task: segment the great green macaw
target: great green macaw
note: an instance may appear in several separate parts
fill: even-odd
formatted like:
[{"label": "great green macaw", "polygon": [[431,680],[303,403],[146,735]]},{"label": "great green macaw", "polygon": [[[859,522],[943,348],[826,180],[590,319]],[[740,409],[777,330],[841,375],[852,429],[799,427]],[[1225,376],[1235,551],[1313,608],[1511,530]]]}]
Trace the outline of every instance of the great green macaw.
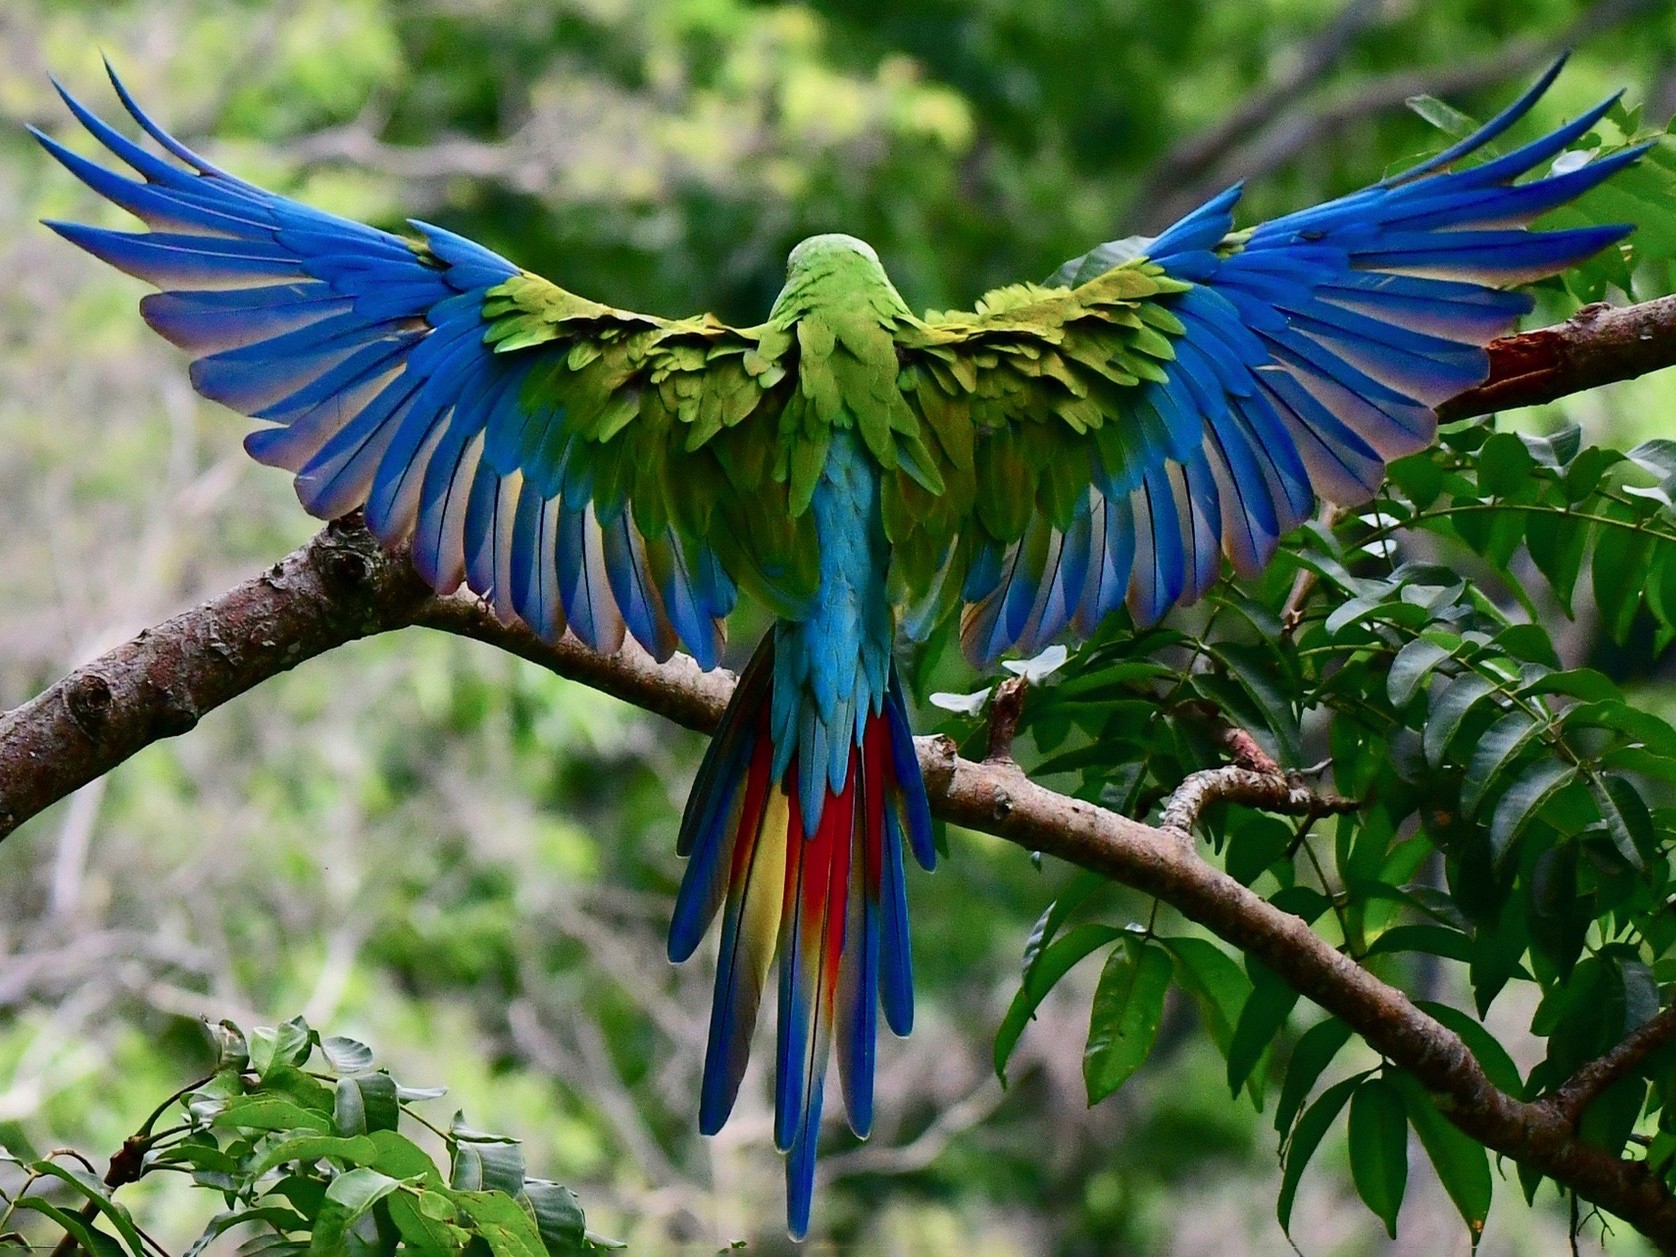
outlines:
[{"label": "great green macaw", "polygon": [[1638,148],[1515,183],[1590,130],[1611,100],[1542,138],[1475,166],[1462,163],[1522,116],[1556,76],[1558,63],[1519,100],[1447,152],[1355,194],[1235,232],[1235,186],[1153,238],[1108,242],[1038,283],[993,290],[968,311],[914,314],[864,241],[816,235],[791,251],[784,288],[762,324],[735,329],[708,315],[673,321],[609,307],[571,293],[450,232],[416,221],[414,241],[315,210],[241,181],[191,152],[144,115],[112,75],[120,101],[165,156],[129,141],[63,92],[72,114],[140,179],[112,172],[35,133],[73,175],[147,224],[144,234],[53,222],[69,241],[161,289],[140,303],[145,321],[192,356],[191,382],[205,396],[266,423],[245,439],[256,460],[292,471],[303,506],[324,519],[357,510],[385,544],[409,543],[417,570],[439,592],[467,585],[505,619],[609,653],[630,634],[660,661],[682,646],[708,669],[720,659],[723,621],[741,589],[777,617],[749,663],[699,771],[678,834],[687,864],[668,941],[671,958],[684,961],[723,916],[699,1127],[715,1133],[734,1105],[770,969],[779,961],[775,1142],[785,1154],[791,1232],[806,1233],[829,1049],[834,1039],[848,1122],[860,1137],[871,1129],[878,1013],[901,1036],[914,1019],[902,845],[932,868],[931,818],[893,657],[898,641],[960,611],[964,646],[975,664],[1093,629],[1123,602],[1141,624],[1204,594],[1228,557],[1237,574],[1255,575],[1319,499],[1355,505],[1376,492],[1388,463],[1433,441],[1437,405],[1487,377],[1486,346],[1533,306],[1508,288],[1550,275],[1623,238],[1626,225],[1529,232],[1528,223],[1637,160]]}]

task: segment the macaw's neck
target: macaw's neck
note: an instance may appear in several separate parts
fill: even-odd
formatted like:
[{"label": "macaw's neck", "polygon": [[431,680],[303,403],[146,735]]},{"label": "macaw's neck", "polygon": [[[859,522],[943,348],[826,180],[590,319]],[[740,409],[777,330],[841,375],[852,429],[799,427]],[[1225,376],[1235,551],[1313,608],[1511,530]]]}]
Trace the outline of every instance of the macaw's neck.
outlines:
[{"label": "macaw's neck", "polygon": [[794,249],[788,261],[787,280],[772,309],[769,322],[783,326],[809,318],[838,325],[852,319],[863,319],[889,326],[899,319],[913,317],[870,246],[850,236],[824,235],[805,240]]},{"label": "macaw's neck", "polygon": [[885,585],[889,553],[880,515],[878,470],[850,429],[834,431],[825,466],[811,503],[820,546],[820,586],[806,619],[777,624],[772,716],[776,779],[783,775],[796,749],[799,773],[798,796],[804,811],[805,832],[814,832],[827,790],[838,791],[844,784],[851,753],[869,716],[879,713],[886,693],[893,637],[893,619]]}]

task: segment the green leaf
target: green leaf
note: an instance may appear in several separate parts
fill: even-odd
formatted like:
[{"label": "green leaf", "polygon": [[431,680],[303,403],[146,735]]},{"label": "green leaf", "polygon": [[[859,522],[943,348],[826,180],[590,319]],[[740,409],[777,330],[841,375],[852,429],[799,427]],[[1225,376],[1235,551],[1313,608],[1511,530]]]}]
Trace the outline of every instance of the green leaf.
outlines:
[{"label": "green leaf", "polygon": [[293,1209],[280,1205],[265,1205],[257,1207],[237,1209],[221,1213],[212,1218],[203,1231],[185,1250],[183,1257],[198,1257],[224,1232],[240,1225],[263,1224],[276,1231],[289,1233],[303,1231],[310,1227],[311,1221]]},{"label": "green leaf", "polygon": [[187,1110],[194,1123],[207,1124],[223,1111],[231,1101],[244,1095],[243,1081],[238,1070],[228,1068],[219,1070],[202,1086],[192,1091],[184,1098]]},{"label": "green leaf", "polygon": [[109,1220],[130,1250],[138,1257],[142,1254],[144,1246],[142,1238],[127,1208],[112,1199],[109,1188],[101,1181],[88,1175],[72,1171],[52,1160],[37,1161],[30,1167],[35,1173],[55,1178],[69,1186]]},{"label": "green leaf", "polygon": [[524,1154],[520,1142],[505,1137],[485,1135],[463,1129],[458,1113],[451,1130],[454,1140],[450,1185],[453,1189],[467,1191],[490,1190],[515,1195],[522,1189],[526,1171]]},{"label": "green leaf", "polygon": [[347,1135],[377,1130],[395,1130],[399,1124],[400,1109],[396,1084],[386,1072],[360,1074],[338,1079],[334,1094],[334,1117],[339,1133]]},{"label": "green leaf", "polygon": [[1579,424],[1569,423],[1545,436],[1523,433],[1518,434],[1536,463],[1551,469],[1560,469],[1574,459],[1581,448],[1582,430]]},{"label": "green leaf", "polygon": [[356,1074],[370,1071],[374,1060],[372,1051],[367,1045],[348,1037],[335,1035],[322,1038],[320,1044],[322,1054],[332,1069],[339,1074]]},{"label": "green leaf", "polygon": [[494,1257],[548,1257],[533,1215],[513,1197],[497,1191],[454,1191],[451,1197],[463,1214],[471,1220],[473,1230],[486,1241]]},{"label": "green leaf", "polygon": [[1589,702],[1603,702],[1621,698],[1620,688],[1603,674],[1592,668],[1579,668],[1544,673],[1535,679],[1519,687],[1518,693],[1527,696],[1559,694]]},{"label": "green leaf", "polygon": [[[1653,537],[1641,529],[1632,526],[1614,527],[1600,527],[1592,564],[1593,587],[1601,622],[1615,641],[1626,641],[1639,605],[1653,545]],[[1627,508],[1614,504],[1607,508],[1612,517],[1623,519],[1625,524],[1634,524]]]},{"label": "green leaf", "polygon": [[299,1066],[306,1060],[312,1049],[312,1032],[302,1018],[298,1017],[278,1027],[257,1027],[251,1033],[249,1040],[249,1069],[264,1080],[276,1066]]},{"label": "green leaf", "polygon": [[1568,616],[1572,614],[1572,596],[1582,565],[1590,533],[1584,522],[1567,513],[1555,511],[1532,513],[1526,524],[1526,545],[1534,563],[1547,580]]},{"label": "green leaf", "polygon": [[1657,1015],[1661,1006],[1659,988],[1651,968],[1642,960],[1629,956],[1615,956],[1615,963],[1624,994],[1624,1011],[1623,1032],[1626,1036]]},{"label": "green leaf", "polygon": [[374,1204],[397,1190],[401,1185],[398,1181],[369,1168],[360,1167],[338,1175],[326,1188],[325,1203],[317,1218],[308,1249],[310,1257],[339,1257],[349,1251],[347,1231]]},{"label": "green leaf", "polygon": [[1490,826],[1490,846],[1493,859],[1498,863],[1506,857],[1516,839],[1540,808],[1558,791],[1574,779],[1576,771],[1572,765],[1551,761],[1543,761],[1532,766],[1509,788],[1497,804]]},{"label": "green leaf", "polygon": [[548,1180],[527,1179],[523,1188],[536,1222],[538,1231],[552,1257],[581,1250],[585,1246],[586,1228],[584,1213],[576,1194],[569,1188]]},{"label": "green leaf", "polygon": [[1304,1170],[1351,1094],[1366,1075],[1357,1075],[1329,1087],[1306,1109],[1294,1127],[1291,1137],[1286,1141],[1282,1182],[1277,1201],[1277,1219],[1284,1233],[1290,1236],[1290,1220],[1297,1189]]},{"label": "green leaf", "polygon": [[[15,1209],[36,1212],[51,1219],[58,1227],[72,1237],[91,1257],[119,1257],[123,1252],[121,1245],[113,1238],[76,1213],[66,1210],[39,1197],[25,1196],[13,1201]],[[141,1257],[142,1250],[135,1250],[134,1257]]]},{"label": "green leaf", "polygon": [[1408,642],[1393,659],[1387,678],[1387,694],[1392,707],[1400,710],[1407,704],[1432,676],[1438,664],[1452,655],[1453,651],[1423,637]]},{"label": "green leaf", "polygon": [[357,1167],[335,1177],[326,1190],[326,1200],[343,1206],[354,1218],[401,1185],[399,1181],[368,1167]]},{"label": "green leaf", "polygon": [[241,1073],[248,1067],[249,1057],[248,1045],[240,1028],[231,1021],[223,1020],[215,1024],[204,1022],[204,1027],[216,1052],[217,1059],[216,1071],[229,1070],[235,1073]]},{"label": "green leaf", "polygon": [[1603,1090],[1586,1108],[1579,1119],[1578,1132],[1580,1139],[1605,1149],[1615,1157],[1621,1152],[1633,1129],[1643,1106],[1647,1092],[1647,1083],[1642,1077],[1632,1074],[1618,1080]]},{"label": "green leaf", "polygon": [[1469,812],[1474,811],[1495,782],[1501,770],[1539,732],[1539,724],[1528,714],[1521,709],[1502,717],[1480,739],[1471,757],[1461,795],[1462,807]]},{"label": "green leaf", "polygon": [[422,1179],[427,1186],[441,1188],[444,1184],[442,1176],[431,1156],[409,1139],[393,1130],[376,1130],[365,1136],[377,1148],[376,1156],[367,1164],[392,1177],[405,1180]]},{"label": "green leaf", "polygon": [[1367,948],[1366,956],[1406,952],[1417,952],[1469,963],[1471,955],[1471,939],[1459,930],[1434,924],[1420,923],[1394,926],[1381,932]]},{"label": "green leaf", "polygon": [[1237,642],[1218,642],[1212,651],[1213,656],[1223,663],[1231,680],[1242,689],[1276,740],[1279,757],[1283,763],[1297,763],[1301,757],[1299,721],[1290,683],[1277,674],[1277,657],[1274,651]]},{"label": "green leaf", "polygon": [[1356,1090],[1350,1102],[1349,1139],[1352,1178],[1361,1199],[1383,1221],[1391,1238],[1395,1239],[1397,1218],[1406,1187],[1408,1172],[1407,1149],[1407,1115],[1401,1096],[1390,1083],[1379,1077],[1369,1077]]},{"label": "green leaf", "polygon": [[1237,1096],[1271,1041],[1282,1027],[1299,997],[1274,971],[1248,957],[1247,966],[1254,987],[1241,1010],[1227,1057],[1227,1078],[1231,1093]]},{"label": "green leaf", "polygon": [[332,1134],[332,1122],[326,1115],[304,1107],[284,1097],[268,1094],[256,1093],[230,1100],[213,1119],[213,1125],[243,1129],[281,1131],[310,1131],[323,1135]]},{"label": "green leaf", "polygon": [[248,1172],[252,1180],[288,1161],[309,1162],[330,1158],[355,1166],[369,1166],[379,1157],[379,1147],[364,1135],[348,1138],[331,1135],[304,1135],[281,1141],[265,1151]]},{"label": "green leaf", "polygon": [[1442,472],[1428,451],[1396,460],[1387,467],[1387,475],[1415,507],[1423,510],[1436,500],[1442,490]]},{"label": "green leaf", "polygon": [[1433,691],[1430,710],[1423,734],[1423,752],[1428,763],[1435,767],[1441,764],[1450,744],[1465,718],[1475,705],[1494,692],[1495,686],[1490,680],[1477,673],[1467,673]]},{"label": "green leaf", "polygon": [[1104,966],[1093,999],[1089,1034],[1083,1060],[1083,1073],[1091,1107],[1119,1088],[1142,1064],[1150,1052],[1161,1023],[1163,1003],[1169,987],[1172,969],[1170,954],[1156,943],[1131,936],[1112,950]]},{"label": "green leaf", "polygon": [[392,1221],[408,1246],[423,1253],[436,1254],[459,1252],[471,1239],[471,1233],[454,1223],[455,1210],[448,1198],[441,1192],[421,1190],[416,1196],[401,1192],[389,1196],[387,1206]]},{"label": "green leaf", "polygon": [[1028,979],[1046,947],[1052,943],[1070,915],[1102,889],[1110,885],[1108,879],[1090,870],[1079,870],[1066,890],[1053,900],[1038,919],[1027,939],[1023,954],[1023,978]]},{"label": "green leaf", "polygon": [[1252,988],[1250,980],[1238,963],[1218,946],[1206,939],[1186,936],[1159,940],[1175,959],[1175,976],[1178,983],[1195,1001],[1214,1042],[1225,1055],[1231,1046],[1235,1025]]},{"label": "green leaf", "polygon": [[1632,867],[1638,870],[1644,866],[1645,854],[1654,851],[1657,840],[1651,815],[1638,789],[1629,780],[1614,774],[1601,775],[1589,774],[1588,785],[1614,847]]},{"label": "green leaf", "polygon": [[1274,817],[1242,810],[1231,813],[1224,862],[1225,872],[1243,885],[1249,886],[1266,870],[1284,857],[1295,835],[1292,827]]},{"label": "green leaf", "polygon": [[1497,497],[1505,497],[1517,492],[1529,478],[1534,464],[1530,453],[1520,435],[1508,432],[1498,432],[1491,435],[1480,449],[1478,456],[1478,478],[1480,491]]},{"label": "green leaf", "polygon": [[1444,1117],[1429,1094],[1411,1075],[1396,1070],[1387,1079],[1401,1095],[1408,1117],[1444,1188],[1459,1211],[1468,1229],[1474,1250],[1481,1239],[1492,1199],[1493,1183],[1488,1153],[1484,1146],[1457,1128]]},{"label": "green leaf", "polygon": [[1277,1104],[1274,1121],[1275,1130],[1285,1138],[1307,1097],[1326,1068],[1351,1037],[1350,1027],[1335,1017],[1330,1017],[1308,1028],[1298,1039],[1287,1063],[1285,1077]]},{"label": "green leaf", "polygon": [[994,1049],[994,1063],[997,1075],[1005,1086],[1005,1066],[1036,1009],[1052,988],[1071,968],[1095,950],[1124,936],[1128,932],[1118,927],[1093,924],[1085,924],[1071,929],[1044,949],[1015,996],[997,1032]]}]

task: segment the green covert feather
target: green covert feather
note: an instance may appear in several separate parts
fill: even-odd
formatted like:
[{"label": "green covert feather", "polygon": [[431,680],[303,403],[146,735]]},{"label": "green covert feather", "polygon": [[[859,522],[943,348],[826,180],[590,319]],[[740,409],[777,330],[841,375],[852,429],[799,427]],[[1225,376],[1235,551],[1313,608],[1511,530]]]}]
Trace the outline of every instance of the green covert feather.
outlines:
[{"label": "green covert feather", "polygon": [[674,537],[694,553],[707,547],[744,592],[780,617],[804,616],[818,585],[819,543],[809,507],[836,428],[854,428],[880,472],[882,521],[892,548],[891,588],[901,600],[956,600],[970,564],[988,546],[1025,539],[1027,562],[1044,561],[1054,529],[1066,529],[1086,500],[1095,467],[1119,476],[1163,437],[1161,418],[1141,404],[1137,383],[1161,379],[1183,325],[1167,308],[1168,297],[1188,288],[1143,260],[1131,260],[1072,289],[1015,283],[983,295],[971,310],[913,316],[868,247],[846,237],[815,237],[793,251],[784,288],[765,324],[736,330],[708,316],[675,321],[634,314],[573,295],[533,275],[519,274],[486,294],[484,342],[501,354],[541,355],[520,396],[527,415],[516,469],[544,492],[585,492],[604,515],[628,507],[647,542],[647,563],[659,581],[672,570]]}]

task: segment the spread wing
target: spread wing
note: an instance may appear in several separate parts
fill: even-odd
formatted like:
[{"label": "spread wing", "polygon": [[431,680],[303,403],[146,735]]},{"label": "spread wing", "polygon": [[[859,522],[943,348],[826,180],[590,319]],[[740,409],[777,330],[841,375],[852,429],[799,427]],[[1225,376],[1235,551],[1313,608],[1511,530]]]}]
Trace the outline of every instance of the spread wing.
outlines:
[{"label": "spread wing", "polygon": [[925,609],[914,629],[957,604],[965,607],[961,638],[973,661],[986,664],[1008,648],[1031,653],[1070,625],[1083,636],[1123,601],[1143,624],[1199,597],[1219,575],[1223,554],[1243,576],[1259,571],[1281,536],[1311,514],[1318,498],[1351,505],[1373,496],[1390,461],[1428,446],[1436,434],[1435,406],[1487,377],[1486,346],[1532,307],[1528,295],[1504,291],[1569,267],[1629,233],[1624,225],[1534,233],[1526,225],[1637,159],[1637,148],[1521,183],[1513,181],[1565,150],[1604,114],[1612,99],[1548,135],[1478,166],[1448,169],[1515,123],[1554,79],[1558,63],[1529,92],[1478,131],[1437,157],[1365,190],[1236,234],[1231,229],[1236,186],[1151,240],[1115,241],[1065,265],[1047,286],[1022,285],[988,294],[973,313],[935,315],[902,333],[903,389],[935,435],[946,493],[936,498],[898,476],[886,485],[886,525],[896,545],[898,596]]},{"label": "spread wing", "polygon": [[141,219],[150,231],[130,234],[75,224],[49,224],[78,246],[162,289],[141,302],[150,326],[193,355],[191,378],[201,394],[269,424],[246,438],[255,459],[293,471],[304,507],[325,519],[362,507],[369,528],[387,544],[409,539],[416,569],[440,592],[464,584],[550,640],[569,629],[595,650],[615,650],[627,630],[660,660],[682,643],[706,667],[718,658],[721,624],[740,580],[772,606],[794,606],[812,592],[816,569],[812,520],[790,516],[783,470],[776,480],[774,420],[789,391],[783,336],[767,351],[759,337],[705,317],[674,321],[633,314],[576,297],[455,234],[417,222],[418,243],[308,208],[220,171],[176,141],[140,111],[112,74],[121,102],[168,157],[127,140],[59,88],[75,117],[140,179],[113,172],[36,133],[49,152],[94,190]]}]

